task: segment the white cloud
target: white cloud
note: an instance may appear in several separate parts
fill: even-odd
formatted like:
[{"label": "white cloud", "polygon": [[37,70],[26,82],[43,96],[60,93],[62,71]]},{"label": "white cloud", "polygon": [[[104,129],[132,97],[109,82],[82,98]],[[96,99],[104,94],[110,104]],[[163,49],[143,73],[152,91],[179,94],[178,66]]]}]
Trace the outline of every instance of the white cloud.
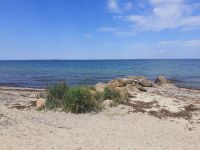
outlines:
[{"label": "white cloud", "polygon": [[159,44],[162,45],[171,45],[180,44],[182,42],[180,41],[160,41]]},{"label": "white cloud", "polygon": [[196,40],[188,40],[182,41],[178,40],[172,41],[160,41],[159,44],[163,46],[171,46],[169,45],[176,46],[182,46],[193,47],[197,47],[198,46],[199,48],[200,44],[200,40],[198,39]]},{"label": "white cloud", "polygon": [[133,5],[131,2],[122,3],[122,4],[118,2],[120,1],[117,0],[108,0],[107,3],[107,7],[110,12],[117,13],[122,13],[126,11],[131,9]]},{"label": "white cloud", "polygon": [[130,36],[135,35],[135,32],[125,31],[118,29],[120,28],[106,27],[101,27],[97,30],[100,32],[110,32],[114,34],[114,35],[121,36]]},{"label": "white cloud", "polygon": [[[143,30],[160,31],[166,29],[172,29],[179,28],[185,30],[197,28],[200,28],[200,3],[198,2],[188,3],[188,1],[184,0],[147,0],[146,6],[144,10],[145,11],[133,11],[134,13],[127,15],[121,15],[117,18],[133,23],[133,30],[135,29],[139,30]],[[122,12],[122,5],[120,8],[118,1],[116,0],[108,0],[107,6],[111,12],[120,13]],[[133,3],[126,3],[126,7],[123,4],[123,10],[125,10],[125,8],[131,9],[133,10],[137,10],[140,8],[134,8],[132,4]],[[135,7],[139,5],[135,4],[134,4]]]},{"label": "white cloud", "polygon": [[190,40],[189,42],[188,40],[186,44],[189,46],[200,46],[200,40]]}]

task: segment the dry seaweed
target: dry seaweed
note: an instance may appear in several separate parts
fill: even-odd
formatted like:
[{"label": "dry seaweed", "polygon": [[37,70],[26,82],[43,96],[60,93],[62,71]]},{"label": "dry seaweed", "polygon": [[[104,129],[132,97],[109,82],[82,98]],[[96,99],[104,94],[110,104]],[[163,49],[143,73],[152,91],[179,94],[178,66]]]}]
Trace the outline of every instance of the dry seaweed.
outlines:
[{"label": "dry seaweed", "polygon": [[164,109],[162,109],[158,111],[149,111],[148,113],[153,116],[157,117],[161,119],[162,118],[168,118],[166,117],[175,118],[183,118],[189,120],[191,119],[192,115],[190,112],[190,111],[185,110],[178,112],[169,112],[171,111]]}]

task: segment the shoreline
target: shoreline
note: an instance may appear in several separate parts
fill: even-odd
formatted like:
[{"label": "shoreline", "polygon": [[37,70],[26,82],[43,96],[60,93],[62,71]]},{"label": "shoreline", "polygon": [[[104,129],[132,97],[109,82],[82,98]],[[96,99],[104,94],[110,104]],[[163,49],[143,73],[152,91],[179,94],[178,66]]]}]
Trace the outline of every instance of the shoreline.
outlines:
[{"label": "shoreline", "polygon": [[[40,87],[42,88],[38,87],[25,87],[21,86],[7,85],[0,84],[0,89],[17,90],[27,90],[32,91],[30,90],[37,91],[41,91],[47,89],[45,88],[49,86],[48,85],[44,88]],[[171,80],[170,81],[170,82],[179,88],[187,89],[192,90],[196,90],[200,91],[200,87],[196,88],[198,87],[186,86],[182,86],[178,85],[174,82]],[[92,84],[90,85],[88,84],[82,86],[94,86],[99,83],[95,83],[97,84]],[[115,78],[112,80],[116,80],[121,78]],[[77,85],[70,85],[73,86],[79,86]],[[128,78],[126,77],[121,77],[124,78]],[[105,83],[107,83],[106,81]]]},{"label": "shoreline", "polygon": [[4,86],[0,85],[0,90],[7,90],[20,91],[31,91],[29,92],[33,91],[38,92],[43,91],[46,89],[44,88],[37,88],[23,87],[7,86]]}]

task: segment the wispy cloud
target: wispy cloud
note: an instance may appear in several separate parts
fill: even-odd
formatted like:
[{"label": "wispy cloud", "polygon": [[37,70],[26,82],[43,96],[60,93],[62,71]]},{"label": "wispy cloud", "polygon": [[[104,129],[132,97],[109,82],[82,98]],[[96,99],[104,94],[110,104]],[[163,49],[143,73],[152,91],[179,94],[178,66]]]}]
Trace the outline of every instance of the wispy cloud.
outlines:
[{"label": "wispy cloud", "polygon": [[171,46],[169,45],[176,46],[184,46],[193,47],[200,46],[200,40],[198,39],[196,40],[188,40],[182,41],[178,40],[172,41],[160,41],[159,44],[163,46]]},{"label": "wispy cloud", "polygon": [[185,30],[192,29],[200,28],[200,12],[199,14],[200,6],[200,2],[191,2],[184,0],[147,0],[143,5],[143,9],[142,7],[140,11],[137,11],[141,8],[135,8],[139,6],[139,2],[135,1],[134,5],[131,3],[126,3],[126,8],[125,5],[119,4],[119,1],[115,0],[108,0],[107,2],[107,6],[111,12],[120,13],[123,11],[121,10],[126,10],[125,8],[130,9],[128,10],[133,9],[132,14],[123,14],[118,17],[118,19],[132,23],[133,29],[134,30],[142,30],[159,31],[167,29],[175,29],[177,28]]},{"label": "wispy cloud", "polygon": [[191,41],[187,41],[186,44],[189,46],[200,46],[200,40],[189,40]]},{"label": "wispy cloud", "polygon": [[109,27],[100,27],[98,30],[98,31],[103,32],[116,32],[117,28]]},{"label": "wispy cloud", "polygon": [[120,4],[118,0],[108,0],[107,3],[107,7],[110,12],[117,13],[122,13],[126,11],[131,9],[133,5],[131,2],[121,3]]},{"label": "wispy cloud", "polygon": [[133,32],[121,30],[119,28],[109,27],[101,27],[97,30],[100,32],[108,32],[112,33],[117,36],[131,36],[135,35],[135,32]]}]

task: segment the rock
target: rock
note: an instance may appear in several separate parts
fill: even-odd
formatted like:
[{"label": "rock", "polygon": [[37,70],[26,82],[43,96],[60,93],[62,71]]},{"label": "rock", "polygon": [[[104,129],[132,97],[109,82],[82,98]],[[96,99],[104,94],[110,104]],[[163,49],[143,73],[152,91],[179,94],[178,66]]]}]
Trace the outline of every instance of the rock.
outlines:
[{"label": "rock", "polygon": [[116,87],[115,90],[118,91],[122,99],[122,101],[124,101],[128,100],[129,96],[129,93],[127,88],[125,87]]},{"label": "rock", "polygon": [[158,85],[160,85],[165,84],[170,82],[163,76],[158,76],[155,81],[155,83]]},{"label": "rock", "polygon": [[139,86],[137,87],[140,91],[144,92],[148,92],[147,91],[144,87]]},{"label": "rock", "polygon": [[103,92],[104,90],[107,86],[107,84],[103,83],[99,83],[95,85],[96,91],[99,92]]},{"label": "rock", "polygon": [[153,86],[153,82],[147,79],[139,79],[138,82],[142,87],[152,87]]},{"label": "rock", "polygon": [[152,87],[157,88],[160,86],[154,83],[152,83]]},{"label": "rock", "polygon": [[121,79],[117,79],[119,80],[112,80],[109,82],[108,83],[108,87],[112,89],[112,88],[121,87],[125,86],[125,85]]},{"label": "rock", "polygon": [[46,100],[42,98],[38,98],[40,99],[37,99],[36,103],[36,107],[39,108],[45,107],[45,104]]},{"label": "rock", "polygon": [[133,93],[137,92],[141,91],[132,84],[127,84],[126,87],[129,93],[135,92]]},{"label": "rock", "polygon": [[133,77],[129,77],[127,78],[123,78],[122,81],[124,84],[124,85],[131,84],[136,85],[134,84],[138,81]]},{"label": "rock", "polygon": [[109,107],[113,105],[113,101],[108,99],[106,100],[104,100],[102,104],[104,107]]},{"label": "rock", "polygon": [[143,76],[138,76],[134,78],[138,79],[136,80],[141,80],[141,79],[145,80],[149,80],[145,77]]}]

